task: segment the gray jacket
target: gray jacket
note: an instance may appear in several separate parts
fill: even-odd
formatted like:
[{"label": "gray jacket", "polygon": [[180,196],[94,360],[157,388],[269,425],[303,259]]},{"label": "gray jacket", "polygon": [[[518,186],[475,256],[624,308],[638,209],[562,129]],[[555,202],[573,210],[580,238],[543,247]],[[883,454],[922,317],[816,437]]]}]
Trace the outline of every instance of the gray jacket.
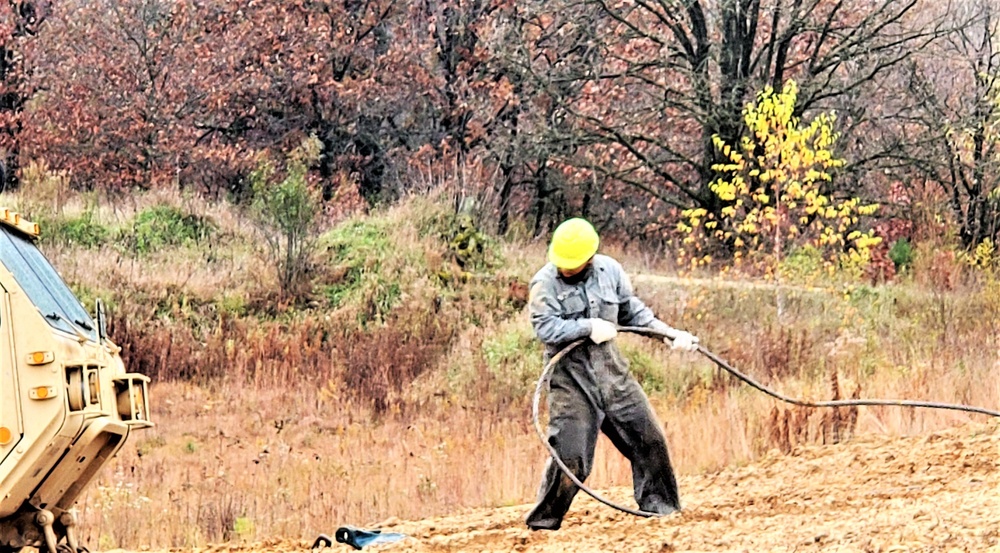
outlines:
[{"label": "gray jacket", "polygon": [[653,313],[634,293],[630,280],[618,261],[598,253],[593,259],[590,275],[584,282],[569,285],[559,277],[557,268],[550,262],[535,274],[530,284],[529,310],[533,327],[537,337],[546,345],[546,353],[550,355],[567,343],[590,335],[592,326],[588,318],[601,318],[615,323],[620,326],[650,327],[667,332],[674,330],[655,317]]}]

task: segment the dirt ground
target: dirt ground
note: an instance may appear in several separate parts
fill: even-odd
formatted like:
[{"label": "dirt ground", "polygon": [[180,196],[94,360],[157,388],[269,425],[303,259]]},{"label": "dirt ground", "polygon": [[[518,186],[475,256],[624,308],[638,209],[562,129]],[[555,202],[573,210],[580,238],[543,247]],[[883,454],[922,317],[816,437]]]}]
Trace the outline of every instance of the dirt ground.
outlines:
[{"label": "dirt ground", "polygon": [[[421,552],[690,552],[953,552],[1000,553],[1000,423],[990,422],[916,437],[859,436],[841,445],[800,447],[787,455],[773,454],[754,464],[680,479],[684,512],[659,519],[641,519],[612,510],[580,494],[559,532],[529,532],[521,521],[530,506],[475,510],[451,516],[414,521],[386,520],[377,527],[409,535],[401,542],[366,547],[364,551]],[[211,549],[265,553],[309,550],[312,541],[276,540],[266,543],[242,546],[229,545]],[[608,498],[633,507],[629,488],[604,490]],[[352,551],[347,545],[335,543],[327,552]]]}]

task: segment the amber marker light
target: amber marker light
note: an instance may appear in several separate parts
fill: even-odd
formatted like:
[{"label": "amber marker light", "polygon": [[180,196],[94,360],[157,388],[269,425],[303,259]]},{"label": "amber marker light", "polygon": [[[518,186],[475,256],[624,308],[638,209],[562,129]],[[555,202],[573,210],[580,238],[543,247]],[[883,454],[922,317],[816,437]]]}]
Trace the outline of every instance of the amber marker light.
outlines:
[{"label": "amber marker light", "polygon": [[56,396],[56,391],[54,387],[50,386],[38,386],[30,389],[29,394],[29,399],[40,400],[48,399]]},{"label": "amber marker light", "polygon": [[9,444],[11,441],[13,436],[11,430],[6,427],[0,427],[0,446]]},{"label": "amber marker light", "polygon": [[27,359],[27,364],[32,365],[41,365],[51,363],[54,359],[54,354],[50,351],[37,351],[28,354]]}]

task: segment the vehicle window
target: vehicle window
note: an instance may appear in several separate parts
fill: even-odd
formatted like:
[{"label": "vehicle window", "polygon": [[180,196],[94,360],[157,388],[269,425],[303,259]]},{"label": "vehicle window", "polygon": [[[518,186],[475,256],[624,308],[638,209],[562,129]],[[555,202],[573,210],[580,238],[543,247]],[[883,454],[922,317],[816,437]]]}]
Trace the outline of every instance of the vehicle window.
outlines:
[{"label": "vehicle window", "polygon": [[96,326],[89,314],[48,261],[34,244],[9,229],[0,227],[0,259],[52,327],[71,333],[81,333],[96,342]]}]

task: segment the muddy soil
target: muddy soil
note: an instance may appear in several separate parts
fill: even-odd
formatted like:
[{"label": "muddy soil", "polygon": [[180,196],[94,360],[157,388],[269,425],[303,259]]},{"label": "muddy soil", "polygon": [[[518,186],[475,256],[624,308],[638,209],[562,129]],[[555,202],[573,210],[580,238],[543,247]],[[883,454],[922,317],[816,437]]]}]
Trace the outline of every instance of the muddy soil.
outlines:
[{"label": "muddy soil", "polygon": [[[364,551],[419,552],[762,552],[953,552],[1000,553],[1000,423],[970,425],[932,434],[907,437],[859,436],[844,444],[801,447],[785,455],[775,453],[754,464],[680,479],[684,509],[681,513],[658,519],[641,519],[606,508],[581,493],[559,532],[530,532],[521,521],[530,506],[472,510],[450,516],[411,521],[387,520],[377,526],[387,531],[403,532],[411,537],[397,543],[366,547]],[[209,549],[269,553],[308,550],[313,541],[276,539],[262,544],[217,546]],[[634,506],[629,488],[603,490],[608,499]],[[352,551],[350,547],[336,543],[325,552]]]}]

